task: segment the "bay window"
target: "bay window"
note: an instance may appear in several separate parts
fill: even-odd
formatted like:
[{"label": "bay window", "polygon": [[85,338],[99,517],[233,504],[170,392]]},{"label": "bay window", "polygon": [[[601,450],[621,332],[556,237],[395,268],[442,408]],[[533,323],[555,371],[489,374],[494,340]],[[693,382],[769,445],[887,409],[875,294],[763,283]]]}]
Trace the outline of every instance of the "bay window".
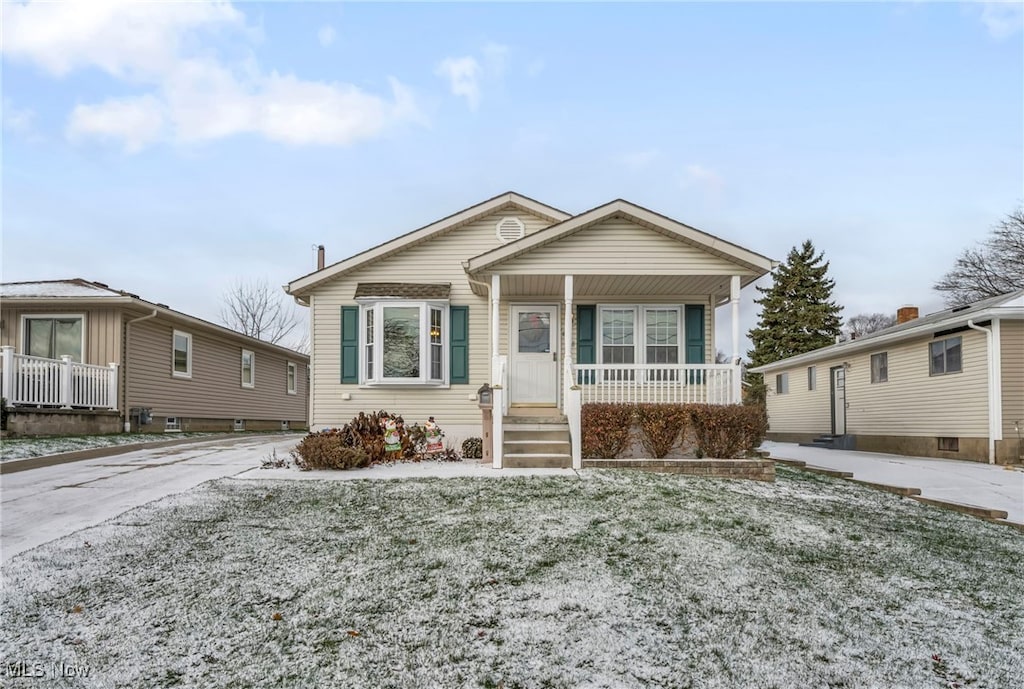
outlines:
[{"label": "bay window", "polygon": [[441,385],[447,383],[446,346],[448,319],[447,305],[425,302],[379,301],[362,305],[362,346],[365,356],[361,382],[368,384],[410,384]]}]

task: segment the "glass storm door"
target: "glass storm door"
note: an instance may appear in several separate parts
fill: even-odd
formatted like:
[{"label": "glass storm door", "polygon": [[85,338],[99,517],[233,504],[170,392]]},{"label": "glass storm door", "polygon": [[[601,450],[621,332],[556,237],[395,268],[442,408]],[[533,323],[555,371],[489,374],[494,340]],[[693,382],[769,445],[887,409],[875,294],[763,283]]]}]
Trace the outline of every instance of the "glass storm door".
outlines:
[{"label": "glass storm door", "polygon": [[511,351],[510,362],[510,400],[513,405],[528,406],[557,406],[559,371],[559,339],[558,316],[559,310],[557,306],[535,306],[517,305],[512,308],[510,328]]}]

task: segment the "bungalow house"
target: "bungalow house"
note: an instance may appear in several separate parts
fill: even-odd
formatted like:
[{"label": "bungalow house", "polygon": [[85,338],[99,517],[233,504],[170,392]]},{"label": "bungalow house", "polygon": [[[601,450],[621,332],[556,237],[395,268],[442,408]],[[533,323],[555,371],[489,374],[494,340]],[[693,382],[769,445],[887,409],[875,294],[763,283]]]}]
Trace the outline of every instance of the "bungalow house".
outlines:
[{"label": "bungalow house", "polygon": [[868,335],[751,369],[765,376],[770,439],[805,443],[820,435],[818,443],[860,450],[1001,463],[1022,462],[1021,436],[1024,432],[1024,290],[918,318],[918,308],[900,308],[896,325]]},{"label": "bungalow house", "polygon": [[[580,408],[585,402],[740,402],[739,315],[740,289],[770,271],[775,263],[765,257],[624,200],[615,200],[576,216],[510,191],[325,267],[292,281],[285,290],[311,309],[312,368],[310,422],[312,428],[340,426],[361,411],[388,409],[415,423],[434,416],[452,442],[475,435],[493,441],[493,466],[580,466]],[[733,364],[714,364],[716,307],[731,307]],[[493,429],[484,434],[476,394],[483,384],[493,389]]]},{"label": "bungalow house", "polygon": [[130,430],[149,432],[305,429],[308,409],[308,356],[219,326],[100,283],[75,279],[0,284],[0,363],[2,367],[2,395],[7,404],[8,431],[29,435],[111,433]]}]

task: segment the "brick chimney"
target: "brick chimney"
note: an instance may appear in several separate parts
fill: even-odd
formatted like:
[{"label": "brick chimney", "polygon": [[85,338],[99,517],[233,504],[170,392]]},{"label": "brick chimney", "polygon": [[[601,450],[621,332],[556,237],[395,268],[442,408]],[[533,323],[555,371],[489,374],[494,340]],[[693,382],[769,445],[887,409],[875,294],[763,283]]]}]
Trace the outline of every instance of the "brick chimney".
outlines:
[{"label": "brick chimney", "polygon": [[902,306],[897,311],[897,324],[901,324],[919,318],[919,309],[915,306]]},{"label": "brick chimney", "polygon": [[[317,251],[317,270],[322,270],[325,266],[325,249],[324,245],[319,245]],[[915,311],[915,318],[916,316],[916,309]]]}]

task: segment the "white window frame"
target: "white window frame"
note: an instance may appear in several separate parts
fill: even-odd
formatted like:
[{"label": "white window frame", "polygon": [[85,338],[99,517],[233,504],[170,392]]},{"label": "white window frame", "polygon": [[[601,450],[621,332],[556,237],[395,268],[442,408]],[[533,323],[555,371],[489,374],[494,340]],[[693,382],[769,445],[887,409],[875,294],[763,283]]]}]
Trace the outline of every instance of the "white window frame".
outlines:
[{"label": "white window frame", "polygon": [[287,394],[292,395],[297,394],[297,364],[294,362],[288,361],[286,365],[286,388]]},{"label": "white window frame", "polygon": [[646,322],[646,315],[649,310],[671,310],[677,312],[677,364],[650,364],[660,366],[685,366],[685,338],[684,305],[676,304],[599,304],[598,308],[597,321],[597,364],[604,364],[603,319],[603,314],[606,310],[623,311],[632,311],[634,322],[634,364],[621,364],[622,366],[647,365]]},{"label": "white window frame", "polygon": [[[448,301],[434,300],[375,299],[371,300],[360,300],[359,348],[360,354],[359,379],[361,387],[409,386],[441,388],[450,388],[450,314]],[[383,360],[384,328],[383,308],[419,308],[420,358],[420,377],[383,378]],[[430,336],[430,317],[432,308],[439,310],[441,317],[441,355],[442,375],[440,379],[430,378],[431,349]],[[368,313],[372,313],[372,342],[367,338]],[[372,347],[373,377],[368,375],[368,357]]]},{"label": "white window frame", "polygon": [[21,323],[21,350],[23,354],[28,355],[28,325],[27,321],[41,319],[51,320],[68,319],[77,319],[81,321],[81,344],[80,346],[81,356],[77,363],[85,363],[86,359],[86,343],[87,321],[85,313],[35,313],[33,314],[22,314],[20,319]]},{"label": "white window frame", "polygon": [[[879,384],[888,382],[888,350],[885,351],[872,353],[869,357],[869,372],[871,384]],[[876,361],[880,362],[876,371]],[[884,362],[884,369],[881,365],[881,362]]]},{"label": "white window frame", "polygon": [[181,432],[181,417],[165,417],[165,432]]},{"label": "white window frame", "polygon": [[[191,379],[193,374],[193,339],[191,334],[186,332],[174,329],[172,332],[172,377],[188,379]],[[188,344],[186,361],[188,369],[184,372],[177,371],[175,367],[175,359],[176,345],[175,341],[179,335],[185,338]]]},{"label": "white window frame", "polygon": [[807,369],[807,375],[808,391],[813,391],[817,388],[816,384],[817,368],[816,366],[808,366]]},{"label": "white window frame", "polygon": [[776,374],[776,389],[775,391],[777,395],[789,394],[789,372],[785,372],[783,373]]},{"label": "white window frame", "polygon": [[[963,337],[959,334],[945,337],[933,339],[929,344],[928,349],[929,365],[929,376],[934,377],[948,375],[954,375],[962,373],[964,369],[964,350]],[[947,343],[959,339],[960,353],[959,369],[953,370],[949,369],[947,352],[948,348]],[[934,370],[932,366],[932,346],[941,342],[943,346],[943,364],[941,372]]]},{"label": "white window frame", "polygon": [[[241,387],[251,389],[255,387],[255,355],[253,350],[241,349],[240,371]],[[246,365],[246,358],[247,354],[249,358],[249,382],[245,381]]]},{"label": "white window frame", "polygon": [[245,419],[233,419],[233,431],[245,431]]}]

